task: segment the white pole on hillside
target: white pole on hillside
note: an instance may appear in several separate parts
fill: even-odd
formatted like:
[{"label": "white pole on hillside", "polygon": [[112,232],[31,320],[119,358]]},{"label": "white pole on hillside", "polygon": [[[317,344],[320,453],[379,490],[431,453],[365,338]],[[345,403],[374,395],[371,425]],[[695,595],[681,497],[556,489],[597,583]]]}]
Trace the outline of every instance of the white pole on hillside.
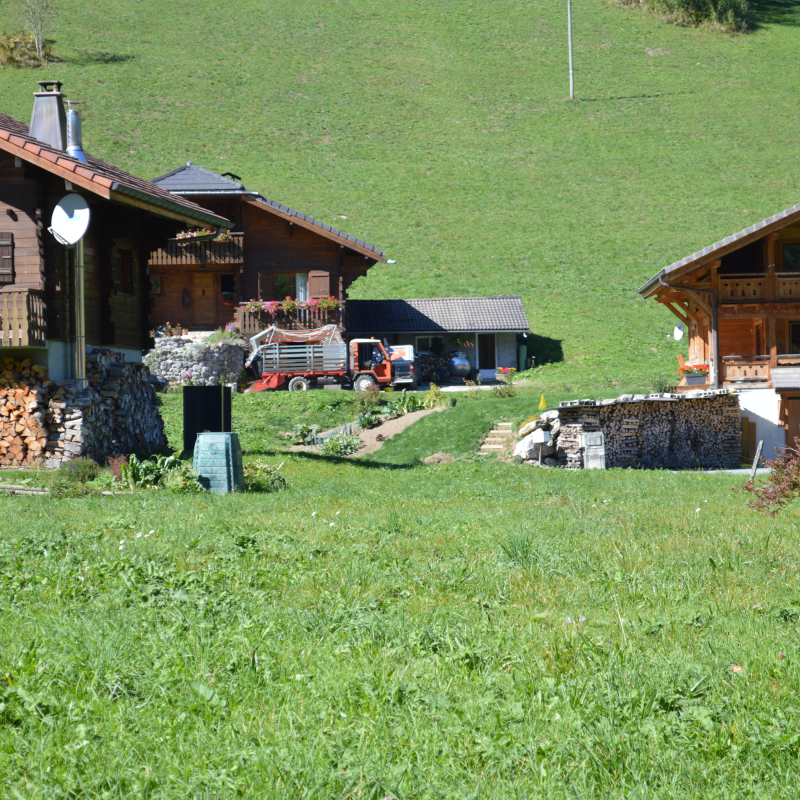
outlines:
[{"label": "white pole on hillside", "polygon": [[572,30],[571,0],[567,0],[568,16],[568,36],[569,58],[569,71],[570,93],[570,99],[574,101],[574,88],[573,65],[573,53]]}]

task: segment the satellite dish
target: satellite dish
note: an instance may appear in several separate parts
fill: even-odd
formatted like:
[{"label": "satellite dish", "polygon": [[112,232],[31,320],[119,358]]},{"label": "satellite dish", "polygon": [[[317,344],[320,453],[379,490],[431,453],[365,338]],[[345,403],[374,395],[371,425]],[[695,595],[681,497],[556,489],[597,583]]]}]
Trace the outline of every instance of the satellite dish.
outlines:
[{"label": "satellite dish", "polygon": [[683,338],[684,332],[684,322],[678,322],[674,329],[673,334],[673,338],[677,341]]},{"label": "satellite dish", "polygon": [[51,227],[47,230],[63,245],[74,245],[85,235],[90,219],[90,210],[86,201],[80,194],[70,193],[63,198],[54,209],[51,220]]}]

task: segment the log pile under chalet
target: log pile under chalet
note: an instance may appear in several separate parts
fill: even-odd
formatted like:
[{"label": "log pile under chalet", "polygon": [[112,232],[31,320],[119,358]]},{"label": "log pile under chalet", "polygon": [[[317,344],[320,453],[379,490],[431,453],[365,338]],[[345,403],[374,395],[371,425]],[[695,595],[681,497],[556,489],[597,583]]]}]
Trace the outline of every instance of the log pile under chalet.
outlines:
[{"label": "log pile under chalet", "polygon": [[528,463],[582,470],[586,465],[587,442],[596,441],[590,435],[601,434],[606,467],[636,467],[652,469],[739,468],[742,456],[740,411],[738,396],[733,392],[723,390],[675,394],[625,395],[615,399],[566,401],[557,408],[544,412],[541,417],[522,427],[515,453]]},{"label": "log pile under chalet", "polygon": [[126,363],[120,355],[108,350],[92,352],[87,358],[88,388],[81,390],[72,382],[56,383],[48,378],[43,367],[31,363],[30,358],[19,361],[9,357],[4,359],[0,373],[0,467],[20,467],[40,465],[57,468],[65,461],[85,456],[100,460],[111,453],[129,453],[135,450],[151,450],[166,443],[155,391],[149,380],[149,371],[142,364]]}]

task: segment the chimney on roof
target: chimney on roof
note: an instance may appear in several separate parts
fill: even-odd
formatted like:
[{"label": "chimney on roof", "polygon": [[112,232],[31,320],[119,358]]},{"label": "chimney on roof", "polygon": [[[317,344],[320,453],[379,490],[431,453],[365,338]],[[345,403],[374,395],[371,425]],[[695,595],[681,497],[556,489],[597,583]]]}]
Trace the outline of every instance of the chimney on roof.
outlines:
[{"label": "chimney on roof", "polygon": [[82,146],[82,123],[80,106],[84,104],[82,101],[68,101],[67,122],[67,153],[75,159],[86,163],[86,158]]},{"label": "chimney on roof", "polygon": [[67,123],[61,90],[62,83],[57,81],[38,81],[40,90],[34,94],[34,102],[30,128],[30,136],[56,149],[66,150],[67,138]]}]

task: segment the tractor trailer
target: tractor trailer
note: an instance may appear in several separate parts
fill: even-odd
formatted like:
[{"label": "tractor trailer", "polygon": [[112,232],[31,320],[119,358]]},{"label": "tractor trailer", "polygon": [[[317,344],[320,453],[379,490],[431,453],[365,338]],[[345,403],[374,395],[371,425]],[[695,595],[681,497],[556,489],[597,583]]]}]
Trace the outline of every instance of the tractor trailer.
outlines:
[{"label": "tractor trailer", "polygon": [[303,391],[316,386],[332,385],[364,392],[376,386],[401,386],[416,390],[417,384],[413,353],[409,360],[407,350],[393,352],[377,339],[354,339],[346,344],[336,326],[331,325],[312,331],[288,331],[271,327],[251,339],[251,353],[246,365],[261,377],[250,387],[254,391],[276,390]]}]

